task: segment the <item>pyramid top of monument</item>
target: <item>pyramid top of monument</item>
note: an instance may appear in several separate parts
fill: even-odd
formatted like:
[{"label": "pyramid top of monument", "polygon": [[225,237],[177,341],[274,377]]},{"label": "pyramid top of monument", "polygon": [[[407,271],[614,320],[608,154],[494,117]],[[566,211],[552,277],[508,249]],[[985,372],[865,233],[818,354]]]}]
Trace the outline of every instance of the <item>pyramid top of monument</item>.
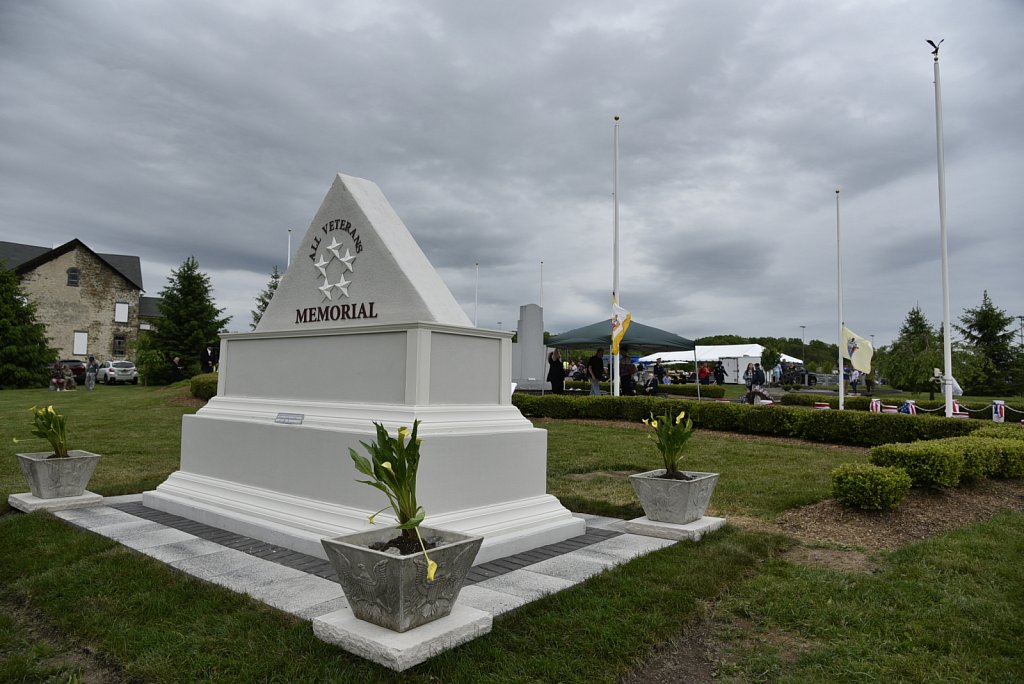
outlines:
[{"label": "pyramid top of monument", "polygon": [[364,179],[338,174],[298,247],[257,327],[257,332],[346,327],[355,325],[430,322],[471,327],[471,322],[376,184]]}]

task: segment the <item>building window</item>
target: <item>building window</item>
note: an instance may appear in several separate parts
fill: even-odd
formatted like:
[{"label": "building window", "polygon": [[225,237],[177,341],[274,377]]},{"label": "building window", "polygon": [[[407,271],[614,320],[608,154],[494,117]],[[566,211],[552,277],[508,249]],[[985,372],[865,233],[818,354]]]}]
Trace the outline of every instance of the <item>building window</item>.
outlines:
[{"label": "building window", "polygon": [[115,313],[114,322],[127,323],[128,321],[128,310],[129,304],[118,301],[115,305]]},{"label": "building window", "polygon": [[74,331],[73,336],[73,354],[77,356],[83,356],[87,354],[88,346],[88,331]]},{"label": "building window", "polygon": [[112,352],[114,356],[124,356],[126,348],[126,339],[124,335],[115,335],[113,338],[113,348]]},{"label": "building window", "polygon": [[80,283],[80,272],[78,268],[71,268],[67,269],[67,285],[73,287],[78,287]]}]

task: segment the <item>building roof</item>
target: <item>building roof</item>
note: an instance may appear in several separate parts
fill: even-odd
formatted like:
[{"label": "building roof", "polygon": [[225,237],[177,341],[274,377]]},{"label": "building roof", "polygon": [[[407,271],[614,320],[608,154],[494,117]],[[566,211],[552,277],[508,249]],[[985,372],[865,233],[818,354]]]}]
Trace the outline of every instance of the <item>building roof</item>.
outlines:
[{"label": "building roof", "polygon": [[0,241],[0,261],[5,262],[6,268],[11,269],[20,275],[35,268],[76,248],[80,247],[95,255],[141,291],[144,291],[140,260],[137,256],[96,253],[78,239],[74,239],[53,249],[42,247]]},{"label": "building roof", "polygon": [[139,316],[145,318],[161,318],[162,314],[159,307],[160,302],[162,302],[162,298],[158,297],[151,297],[141,296],[139,302]]}]

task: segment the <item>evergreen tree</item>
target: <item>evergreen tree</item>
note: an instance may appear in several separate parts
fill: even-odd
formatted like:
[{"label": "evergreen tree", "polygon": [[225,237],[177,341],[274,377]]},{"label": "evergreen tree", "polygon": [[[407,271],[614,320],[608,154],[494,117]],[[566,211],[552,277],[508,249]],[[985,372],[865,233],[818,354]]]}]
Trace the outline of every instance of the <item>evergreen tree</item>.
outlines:
[{"label": "evergreen tree", "polygon": [[979,357],[977,367],[983,370],[976,379],[977,386],[973,388],[976,392],[983,391],[1002,392],[1010,388],[1014,383],[1014,372],[1019,362],[1019,351],[1013,348],[1013,340],[1015,332],[1012,327],[1015,318],[994,305],[985,290],[981,305],[975,308],[966,309],[959,319],[962,325],[953,326],[963,337],[963,349]]},{"label": "evergreen tree", "polygon": [[56,357],[56,350],[49,347],[45,326],[36,321],[36,307],[27,298],[22,290],[19,278],[13,270],[7,270],[0,262],[0,387],[14,387],[18,388],[46,386],[50,374],[49,367]]},{"label": "evergreen tree", "polygon": [[189,257],[178,270],[173,270],[167,285],[160,294],[162,299],[160,306],[162,317],[157,326],[155,338],[156,346],[167,358],[180,357],[186,366],[198,365],[200,354],[207,344],[217,345],[218,334],[224,330],[231,317],[219,318],[225,309],[218,309],[213,302],[209,277],[200,271],[195,257]]},{"label": "evergreen tree", "polygon": [[942,340],[940,335],[930,324],[919,307],[915,306],[908,314],[900,330],[898,338],[880,356],[878,364],[881,372],[891,386],[908,391],[928,391],[935,388],[933,380],[933,368],[943,368]]},{"label": "evergreen tree", "polygon": [[274,265],[269,283],[266,288],[257,296],[256,301],[257,306],[256,310],[251,311],[252,317],[251,329],[255,330],[272,298],[278,287],[281,276],[277,265]]}]

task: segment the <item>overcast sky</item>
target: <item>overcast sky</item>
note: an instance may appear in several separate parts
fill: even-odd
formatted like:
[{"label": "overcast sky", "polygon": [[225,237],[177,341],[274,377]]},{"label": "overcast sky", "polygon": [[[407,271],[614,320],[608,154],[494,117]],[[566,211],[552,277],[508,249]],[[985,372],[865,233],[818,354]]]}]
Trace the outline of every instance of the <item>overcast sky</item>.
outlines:
[{"label": "overcast sky", "polygon": [[[139,255],[147,294],[157,296],[173,270],[192,254],[211,279],[216,303],[233,317],[230,330],[248,330],[255,298],[275,265],[285,268],[289,227],[297,247],[338,171],[377,182],[468,315],[483,327],[514,329],[521,304],[540,303],[542,278],[546,330],[560,332],[611,316],[613,116],[620,115],[620,301],[638,321],[693,338],[716,333],[778,337],[837,338],[836,187],[840,188],[845,321],[852,330],[887,344],[916,304],[934,325],[943,320],[933,66],[927,39],[940,39],[952,314],[980,304],[983,290],[1012,315],[1024,315],[1024,255],[1020,219],[1024,212],[1024,72],[1021,55],[1024,3],[1019,0],[660,2],[305,1],[2,0],[0,15],[0,239],[50,247],[78,237],[97,252]],[[479,263],[479,306],[474,305],[475,263]]]}]

